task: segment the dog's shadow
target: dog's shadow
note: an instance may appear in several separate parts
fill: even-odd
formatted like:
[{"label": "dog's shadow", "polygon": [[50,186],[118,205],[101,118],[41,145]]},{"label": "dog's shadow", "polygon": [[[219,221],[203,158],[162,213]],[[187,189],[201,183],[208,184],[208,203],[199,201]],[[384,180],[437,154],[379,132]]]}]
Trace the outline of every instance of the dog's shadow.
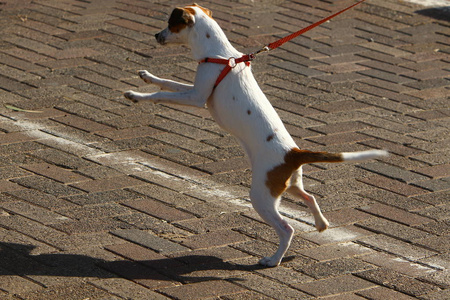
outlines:
[{"label": "dog's shadow", "polygon": [[142,261],[119,260],[107,261],[85,255],[60,253],[31,255],[31,252],[36,246],[0,242],[0,275],[38,276],[110,278],[121,277],[138,282],[143,280],[166,281],[175,281],[185,283],[199,282],[225,279],[239,281],[239,274],[266,268],[256,264],[241,264],[230,261],[226,262],[219,258],[212,256],[187,255],[173,259],[169,258],[156,260]]}]

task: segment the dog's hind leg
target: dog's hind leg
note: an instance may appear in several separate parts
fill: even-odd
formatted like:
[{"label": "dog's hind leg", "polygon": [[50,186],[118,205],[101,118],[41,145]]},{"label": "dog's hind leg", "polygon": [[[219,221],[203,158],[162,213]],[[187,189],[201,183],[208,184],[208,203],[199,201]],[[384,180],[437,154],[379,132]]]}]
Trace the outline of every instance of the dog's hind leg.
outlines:
[{"label": "dog's hind leg", "polygon": [[175,92],[185,92],[191,90],[194,86],[190,84],[186,84],[178,82],[172,80],[164,79],[158,77],[145,70],[142,70],[138,72],[138,73],[141,79],[143,79],[146,83],[158,85],[162,90],[165,90]]},{"label": "dog's hind leg", "polygon": [[305,203],[310,209],[314,217],[316,229],[320,232],[325,230],[328,228],[329,224],[325,217],[324,217],[316,200],[313,195],[308,194],[303,188],[302,177],[302,171],[301,167],[293,173],[290,179],[289,186],[287,190],[290,194],[296,197],[303,199]]},{"label": "dog's hind leg", "polygon": [[253,180],[250,196],[253,207],[264,221],[274,228],[279,237],[279,242],[280,242],[278,250],[270,257],[265,257],[259,261],[260,264],[265,266],[272,267],[278,266],[290,245],[295,230],[286,222],[278,212],[278,208],[280,200],[279,198],[275,198],[270,194],[269,190],[265,187],[264,182],[256,182]]}]

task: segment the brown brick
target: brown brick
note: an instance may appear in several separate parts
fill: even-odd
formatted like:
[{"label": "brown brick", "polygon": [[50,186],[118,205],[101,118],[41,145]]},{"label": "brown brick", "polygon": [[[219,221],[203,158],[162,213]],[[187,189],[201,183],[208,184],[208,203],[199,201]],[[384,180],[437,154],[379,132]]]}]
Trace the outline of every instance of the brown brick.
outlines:
[{"label": "brown brick", "polygon": [[172,286],[178,283],[165,276],[153,270],[138,263],[126,260],[116,261],[102,263],[101,266],[109,271],[118,275],[121,277],[131,280],[151,290]]},{"label": "brown brick", "polygon": [[222,296],[244,292],[244,288],[234,284],[227,281],[212,281],[207,281],[203,282],[184,285],[181,286],[162,289],[160,289],[160,292],[173,298],[182,300],[187,299],[185,300],[196,298],[208,298]]},{"label": "brown brick", "polygon": [[194,216],[188,213],[172,207],[170,207],[158,201],[153,200],[149,199],[139,199],[123,202],[123,204],[128,206],[139,211],[146,213],[160,219],[162,219],[170,222],[195,218]]},{"label": "brown brick", "polygon": [[343,144],[360,142],[371,139],[371,137],[367,136],[367,135],[355,132],[350,132],[346,133],[343,133],[333,134],[315,138],[311,138],[307,139],[310,140],[316,143],[329,146],[332,145],[336,145]]},{"label": "brown brick", "polygon": [[373,252],[373,250],[351,242],[343,243],[332,245],[327,245],[313,248],[305,249],[298,251],[301,254],[310,257],[319,261],[325,261],[334,259],[354,256],[365,255]]},{"label": "brown brick", "polygon": [[325,212],[324,215],[330,223],[331,228],[355,223],[372,218],[374,217],[369,214],[360,211],[352,208],[342,208],[344,209],[329,212]]},{"label": "brown brick", "polygon": [[426,190],[395,180],[382,176],[372,176],[367,178],[361,179],[359,180],[361,181],[374,186],[378,188],[381,188],[407,197],[412,196],[416,196],[421,195],[426,193]]},{"label": "brown brick", "polygon": [[411,226],[416,225],[427,223],[432,221],[431,219],[412,213],[396,208],[386,205],[377,203],[369,206],[370,207],[362,207],[361,210],[385,218],[404,224]]},{"label": "brown brick", "polygon": [[436,270],[425,266],[402,259],[396,256],[385,253],[379,252],[375,252],[375,253],[361,257],[361,260],[365,261],[374,265],[381,267],[388,268],[402,274],[407,275],[411,277],[417,277],[424,276],[428,274],[436,272]]},{"label": "brown brick", "polygon": [[21,132],[11,132],[13,133],[8,133],[0,134],[0,145],[25,142],[28,141],[35,140],[38,139],[32,136],[34,135],[29,135],[25,133]]},{"label": "brown brick", "polygon": [[23,166],[23,168],[29,171],[49,178],[62,183],[67,184],[78,182],[86,181],[90,180],[90,179],[74,172],[57,166],[45,163],[39,164],[31,164]]},{"label": "brown brick", "polygon": [[112,232],[112,234],[126,240],[143,246],[151,249],[159,253],[166,254],[181,252],[187,252],[188,248],[164,238],[159,237],[153,234],[143,230],[133,229],[124,229],[122,230],[117,230]]},{"label": "brown brick", "polygon": [[415,171],[419,173],[423,174],[432,178],[439,178],[446,177],[450,176],[450,164],[444,164],[442,165],[437,165],[428,167],[424,167],[416,169]]},{"label": "brown brick", "polygon": [[435,292],[441,290],[436,286],[430,284],[424,283],[386,268],[380,268],[378,269],[370,270],[359,273],[356,275],[367,280],[369,280],[377,284],[385,286],[407,294],[413,296],[418,296],[426,294],[431,292]]},{"label": "brown brick", "polygon": [[115,253],[128,259],[135,261],[140,262],[153,269],[157,269],[178,268],[184,265],[180,262],[176,260],[169,258],[147,248],[137,245],[133,243],[126,243],[122,244],[112,245],[106,247],[107,250]]},{"label": "brown brick", "polygon": [[273,298],[284,299],[310,299],[311,297],[307,294],[302,291],[287,286],[281,283],[256,274],[251,274],[246,276],[242,276],[243,280],[239,282],[239,284],[251,290],[253,290]]},{"label": "brown brick", "polygon": [[195,235],[188,237],[183,240],[183,244],[191,248],[197,249],[222,246],[245,242],[249,240],[249,238],[237,232],[230,230],[221,230],[203,234]]},{"label": "brown brick", "polygon": [[379,249],[384,251],[390,253],[406,258],[409,260],[417,260],[425,258],[437,254],[433,251],[431,251],[394,238],[380,234],[378,235],[372,236],[359,239],[359,243],[361,243],[375,249]]},{"label": "brown brick", "polygon": [[136,186],[145,184],[141,181],[128,176],[118,176],[120,177],[105,178],[107,179],[92,180],[84,182],[75,183],[71,185],[79,189],[90,193],[117,189]]},{"label": "brown brick", "polygon": [[114,140],[128,139],[133,138],[150,136],[154,136],[161,133],[159,130],[151,127],[142,126],[144,127],[138,127],[116,130],[103,131],[97,134],[108,138]]},{"label": "brown brick", "polygon": [[25,202],[19,201],[14,201],[16,202],[11,202],[3,204],[2,207],[7,210],[24,216],[28,218],[39,222],[46,225],[51,224],[63,222],[68,220],[68,218],[64,216],[51,211]]},{"label": "brown brick", "polygon": [[17,184],[7,180],[0,180],[0,191],[5,192],[9,192],[19,190],[23,188]]},{"label": "brown brick", "polygon": [[[214,214],[210,217],[205,218],[188,220],[177,222],[177,225],[197,233],[204,233],[217,230],[226,229],[236,228],[251,225],[249,224],[254,223],[249,219],[239,214],[223,213],[218,214],[220,215]],[[207,206],[209,207],[212,205],[208,203]],[[226,209],[223,206],[222,209]]]},{"label": "brown brick", "polygon": [[96,132],[100,131],[111,130],[112,128],[108,126],[83,118],[74,115],[66,114],[64,116],[53,118],[53,120],[88,132]]},{"label": "brown brick", "polygon": [[312,231],[314,232],[305,233],[300,236],[315,243],[321,245],[332,244],[336,243],[349,242],[365,236],[373,235],[373,233],[369,231],[351,225],[349,226],[332,228],[322,232]]},{"label": "brown brick", "polygon": [[383,287],[376,287],[374,288],[373,288],[357,292],[357,295],[361,295],[365,299],[382,300],[389,299],[406,300],[410,300],[417,299],[417,298],[409,296],[391,289]]},{"label": "brown brick", "polygon": [[113,295],[116,295],[120,297],[125,298],[137,300],[146,300],[150,299],[157,300],[166,300],[168,298],[156,292],[150,290],[132,281],[127,280],[122,278],[107,278],[105,279],[94,280],[90,282],[90,283],[99,288],[104,290]]},{"label": "brown brick", "polygon": [[365,289],[376,286],[374,284],[365,280],[359,278],[352,275],[345,275],[341,276],[317,281],[295,285],[295,287],[301,290],[313,295],[317,297],[333,295],[339,294],[347,292],[356,291]]},{"label": "brown brick", "polygon": [[[368,263],[364,262],[359,259],[351,258],[343,258],[324,262],[320,262],[306,265],[300,270],[304,273],[316,279],[320,279],[339,276],[347,274],[351,274],[360,271],[368,270],[374,268],[374,266]],[[310,281],[309,279],[305,281]]]}]

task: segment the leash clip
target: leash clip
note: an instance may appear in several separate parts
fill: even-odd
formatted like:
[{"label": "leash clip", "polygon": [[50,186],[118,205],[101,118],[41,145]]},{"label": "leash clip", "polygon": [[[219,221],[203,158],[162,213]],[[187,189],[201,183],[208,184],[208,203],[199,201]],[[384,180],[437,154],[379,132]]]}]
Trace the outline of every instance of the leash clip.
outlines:
[{"label": "leash clip", "polygon": [[231,69],[232,68],[236,67],[237,63],[236,62],[236,58],[232,57],[231,56],[228,60],[228,65]]},{"label": "leash clip", "polygon": [[254,53],[254,55],[256,55],[263,52],[267,52],[271,50],[268,46],[264,46],[263,48]]}]

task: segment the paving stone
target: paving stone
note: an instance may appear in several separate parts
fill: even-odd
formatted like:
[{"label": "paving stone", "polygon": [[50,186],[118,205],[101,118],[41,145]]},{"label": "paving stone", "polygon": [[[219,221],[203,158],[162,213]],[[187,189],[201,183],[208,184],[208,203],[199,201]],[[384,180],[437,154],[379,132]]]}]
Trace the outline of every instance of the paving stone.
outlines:
[{"label": "paving stone", "polygon": [[436,270],[398,257],[385,253],[379,252],[375,252],[375,253],[367,255],[360,259],[364,261],[380,267],[388,268],[402,274],[407,275],[414,278],[427,275],[436,272]]},{"label": "paving stone", "polygon": [[123,260],[124,261],[112,262],[106,262],[100,265],[109,271],[114,273],[118,275],[123,278],[129,279],[146,288],[150,290],[172,286],[178,283],[165,276],[153,270],[135,262]]},{"label": "paving stone", "polygon": [[17,179],[11,180],[20,185],[28,188],[32,188],[57,197],[74,195],[82,193],[80,192],[82,191],[62,184],[52,180],[39,176],[28,176],[30,177],[25,177]]},{"label": "paving stone", "polygon": [[167,253],[182,252],[187,250],[187,248],[181,245],[162,238],[156,236],[145,231],[134,229],[130,229],[126,230],[118,230],[111,232],[115,235],[125,239],[156,251],[163,254]]},{"label": "paving stone", "polygon": [[217,230],[225,229],[229,229],[243,227],[250,225],[252,222],[250,219],[238,214],[221,213],[218,215],[212,215],[211,217],[196,219],[187,220],[176,222],[177,225],[194,232],[199,233],[204,233]]},{"label": "paving stone", "polygon": [[154,299],[157,300],[167,300],[168,298],[162,295],[150,290],[145,288],[138,284],[128,280],[121,278],[109,278],[105,279],[102,279],[89,282],[97,287],[106,291],[110,294],[117,295],[122,298],[130,298],[138,300]]},{"label": "paving stone", "polygon": [[199,249],[204,248],[221,246],[228,245],[245,242],[250,239],[244,235],[240,234],[237,232],[230,230],[220,230],[212,232],[198,235],[195,235],[185,238],[182,243],[184,245],[193,249]]},{"label": "paving stone", "polygon": [[296,285],[296,287],[304,291],[317,297],[324,296],[334,295],[339,294],[346,292],[355,291],[366,289],[374,286],[374,284],[368,281],[360,279],[354,276],[350,275],[342,275],[344,276],[335,277],[307,283]]},{"label": "paving stone", "polygon": [[371,264],[362,261],[358,259],[350,258],[344,258],[342,259],[330,260],[330,261],[314,263],[314,264],[307,265],[301,270],[306,274],[316,279],[319,279],[338,276],[357,272],[374,268]]},{"label": "paving stone", "polygon": [[417,196],[427,193],[424,189],[395,180],[380,175],[376,175],[368,178],[361,179],[361,181],[385,190],[393,192],[400,195],[409,197],[412,196]]},{"label": "paving stone", "polygon": [[90,179],[83,176],[68,170],[46,163],[36,164],[23,166],[23,168],[34,173],[44,176],[62,183],[66,184],[89,180]]},{"label": "paving stone", "polygon": [[123,188],[137,186],[145,183],[141,181],[127,176],[119,176],[121,177],[116,177],[103,179],[86,181],[72,184],[71,185],[81,190],[88,192],[94,192],[92,193]]},{"label": "paving stone", "polygon": [[407,294],[413,296],[418,296],[433,292],[439,291],[439,288],[430,284],[425,283],[385,268],[380,268],[378,269],[370,270],[358,273],[357,276],[378,284],[382,285]]},{"label": "paving stone", "polygon": [[387,205],[377,203],[373,205],[367,207],[363,207],[360,209],[366,212],[377,215],[407,225],[411,226],[412,225],[418,225],[432,221],[417,214],[412,213],[399,209],[387,206]]},{"label": "paving stone", "polygon": [[68,218],[62,215],[56,213],[49,210],[45,209],[20,201],[11,202],[2,204],[1,206],[8,211],[23,215],[24,216],[31,219],[47,225],[50,224],[59,223],[68,220]]},{"label": "paving stone", "polygon": [[284,299],[312,299],[309,295],[299,290],[284,286],[280,283],[273,281],[259,275],[252,275],[243,276],[243,281],[239,282],[240,285],[268,296],[274,298],[282,297]]},{"label": "paving stone", "polygon": [[347,226],[343,227],[338,227],[329,229],[323,232],[313,232],[305,233],[300,236],[315,243],[321,245],[331,244],[335,243],[348,242],[352,241],[364,236],[368,236],[373,234],[373,233],[354,226]]},{"label": "paving stone", "polygon": [[163,289],[159,290],[164,294],[177,299],[191,299],[194,297],[198,297],[207,298],[239,293],[244,291],[244,289],[232,283],[225,281],[204,281],[206,282],[196,283],[181,286]]},{"label": "paving stone", "polygon": [[372,236],[360,239],[359,242],[370,247],[375,249],[379,249],[387,252],[393,254],[415,261],[421,259],[432,256],[435,252],[416,246],[410,244],[387,236],[381,235]]},{"label": "paving stone", "polygon": [[413,297],[407,295],[388,288],[382,287],[374,287],[376,288],[369,289],[362,291],[357,292],[357,294],[369,299],[378,300],[393,298],[401,300],[410,300],[415,299],[417,298]]},{"label": "paving stone", "polygon": [[303,255],[310,257],[319,261],[324,261],[355,256],[364,255],[372,253],[372,250],[368,248],[362,246],[351,242],[342,243],[333,245],[327,245],[319,247],[313,248],[305,249],[297,251]]}]

